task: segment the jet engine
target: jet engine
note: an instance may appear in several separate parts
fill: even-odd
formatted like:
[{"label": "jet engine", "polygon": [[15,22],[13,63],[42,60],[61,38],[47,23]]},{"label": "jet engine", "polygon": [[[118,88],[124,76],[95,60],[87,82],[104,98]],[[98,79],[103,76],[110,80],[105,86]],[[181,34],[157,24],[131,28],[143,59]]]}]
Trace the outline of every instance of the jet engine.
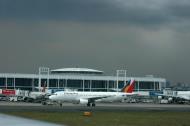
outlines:
[{"label": "jet engine", "polygon": [[173,98],[171,97],[169,97],[168,100],[170,102],[172,102]]},{"label": "jet engine", "polygon": [[161,100],[162,98],[162,96],[158,96],[158,99]]},{"label": "jet engine", "polygon": [[88,102],[88,100],[86,99],[80,99],[79,102],[81,104],[87,104]]}]

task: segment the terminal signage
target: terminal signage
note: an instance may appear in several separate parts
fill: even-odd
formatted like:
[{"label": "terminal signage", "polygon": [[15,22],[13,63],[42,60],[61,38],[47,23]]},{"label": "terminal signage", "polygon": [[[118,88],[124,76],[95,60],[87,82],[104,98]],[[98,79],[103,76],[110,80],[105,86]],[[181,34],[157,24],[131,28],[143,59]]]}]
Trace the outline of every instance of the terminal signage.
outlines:
[{"label": "terminal signage", "polygon": [[4,89],[3,91],[2,89],[2,94],[7,95],[15,95],[17,93],[15,92],[17,91],[13,90]]}]

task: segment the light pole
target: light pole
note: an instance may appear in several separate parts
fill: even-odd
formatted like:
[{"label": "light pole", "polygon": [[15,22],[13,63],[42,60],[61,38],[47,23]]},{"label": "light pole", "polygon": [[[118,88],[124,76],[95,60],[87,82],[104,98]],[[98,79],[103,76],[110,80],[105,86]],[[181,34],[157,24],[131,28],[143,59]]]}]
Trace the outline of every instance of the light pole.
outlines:
[{"label": "light pole", "polygon": [[126,85],[126,74],[127,70],[118,70],[116,71],[117,81],[116,87],[117,89],[117,93],[119,89],[118,88],[119,80],[119,76],[120,76],[124,77],[123,81],[124,79],[124,85]]}]

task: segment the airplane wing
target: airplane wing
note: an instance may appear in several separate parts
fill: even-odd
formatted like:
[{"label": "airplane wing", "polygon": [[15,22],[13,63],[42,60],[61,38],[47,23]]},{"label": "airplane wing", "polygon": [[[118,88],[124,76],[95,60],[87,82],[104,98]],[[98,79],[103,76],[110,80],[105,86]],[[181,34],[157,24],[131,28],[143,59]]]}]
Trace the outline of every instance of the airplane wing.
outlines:
[{"label": "airplane wing", "polygon": [[110,95],[106,96],[94,97],[87,98],[87,99],[89,102],[93,102],[97,100],[110,97],[115,96],[113,95]]},{"label": "airplane wing", "polygon": [[55,124],[41,121],[29,119],[24,118],[20,117],[12,116],[4,114],[0,114],[0,121],[1,119],[0,124],[2,126],[62,126],[64,125]]},{"label": "airplane wing", "polygon": [[[89,97],[84,99],[86,99],[90,102],[95,102],[93,101],[99,100],[105,98],[116,96],[117,95],[108,95],[106,96],[101,96],[97,97],[99,96],[95,97]],[[124,96],[139,96],[139,94],[137,93],[127,93],[123,94],[120,95]]]}]

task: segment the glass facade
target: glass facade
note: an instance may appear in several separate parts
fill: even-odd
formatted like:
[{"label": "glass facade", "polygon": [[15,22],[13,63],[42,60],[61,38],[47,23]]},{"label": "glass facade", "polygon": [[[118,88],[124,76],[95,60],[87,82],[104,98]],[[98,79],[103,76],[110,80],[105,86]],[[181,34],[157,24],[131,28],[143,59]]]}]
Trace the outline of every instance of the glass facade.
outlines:
[{"label": "glass facade", "polygon": [[40,83],[38,81],[40,80],[38,79],[34,79],[34,81],[33,82],[35,87],[38,87],[38,83]]},{"label": "glass facade", "polygon": [[84,83],[84,88],[86,89],[90,89],[91,87],[91,80],[85,80]]},{"label": "glass facade", "polygon": [[116,83],[115,81],[109,81],[108,88],[115,88],[116,86],[115,87]]},{"label": "glass facade", "polygon": [[[117,88],[117,81],[115,80],[95,80],[85,79],[85,76],[84,79],[56,79],[58,78],[52,79],[52,78],[48,80],[49,79],[43,78],[41,80],[41,87],[47,87],[48,85],[47,83],[49,82],[49,87],[50,89],[61,88],[59,89],[68,88],[77,89],[81,91],[112,91]],[[34,90],[36,86],[38,88],[39,78],[16,78],[10,77],[4,78],[6,77],[0,77],[0,88],[10,88],[29,90]],[[147,81],[136,81],[135,84],[135,91],[158,91],[162,89],[160,86],[164,85],[164,82],[154,81],[149,81],[151,80]],[[121,89],[124,87],[125,83],[123,80],[119,80],[121,81],[118,81],[118,88]],[[127,80],[126,84],[129,84]]]},{"label": "glass facade", "polygon": [[58,79],[50,79],[49,82],[49,87],[52,88],[58,87]]},{"label": "glass facade", "polygon": [[32,79],[22,78],[15,78],[15,86],[18,87],[32,87]]},{"label": "glass facade", "polygon": [[6,81],[5,80],[7,79],[3,78],[0,78],[0,87],[4,87],[6,85]]},{"label": "glass facade", "polygon": [[7,78],[7,86],[10,87],[14,87],[14,78]]},{"label": "glass facade", "polygon": [[60,79],[59,82],[59,87],[62,88],[66,87],[66,80],[64,79]]},{"label": "glass facade", "polygon": [[105,90],[106,86],[106,81],[102,81],[98,80],[99,81],[95,80],[92,80],[92,87],[90,88],[104,88]]},{"label": "glass facade", "polygon": [[67,79],[67,87],[70,88],[82,88],[83,84],[83,81],[81,80],[73,80],[69,79],[68,81]]}]

